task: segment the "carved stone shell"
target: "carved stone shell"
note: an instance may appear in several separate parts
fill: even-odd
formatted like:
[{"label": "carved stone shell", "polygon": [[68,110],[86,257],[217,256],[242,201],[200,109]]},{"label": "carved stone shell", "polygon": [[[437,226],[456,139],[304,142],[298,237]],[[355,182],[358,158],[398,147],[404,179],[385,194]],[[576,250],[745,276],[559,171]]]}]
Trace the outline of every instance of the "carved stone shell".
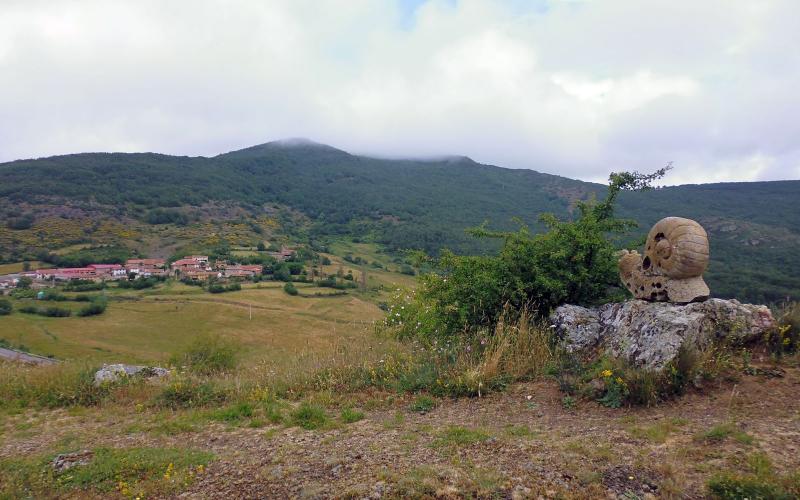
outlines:
[{"label": "carved stone shell", "polygon": [[708,266],[709,258],[709,243],[707,234],[700,224],[693,220],[679,217],[667,217],[656,223],[648,234],[642,267],[646,271],[650,270],[673,278],[680,279],[701,276]]}]

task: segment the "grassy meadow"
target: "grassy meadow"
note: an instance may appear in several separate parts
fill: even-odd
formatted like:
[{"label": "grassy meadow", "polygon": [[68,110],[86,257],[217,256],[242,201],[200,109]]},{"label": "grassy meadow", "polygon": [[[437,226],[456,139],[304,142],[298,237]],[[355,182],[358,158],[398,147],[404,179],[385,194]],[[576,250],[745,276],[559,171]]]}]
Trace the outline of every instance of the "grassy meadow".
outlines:
[{"label": "grassy meadow", "polygon": [[[197,336],[215,334],[241,345],[243,362],[283,360],[309,353],[322,354],[334,351],[336,346],[345,343],[373,342],[372,323],[384,316],[377,304],[385,299],[392,290],[413,285],[414,277],[383,269],[351,263],[334,254],[323,254],[332,262],[319,268],[327,274],[352,272],[357,280],[362,272],[367,271],[367,290],[349,290],[347,294],[305,283],[295,283],[300,295],[292,297],[283,291],[283,282],[244,283],[241,291],[213,295],[200,288],[170,280],[151,289],[138,290],[120,289],[113,284],[103,292],[65,293],[67,297],[102,293],[109,298],[108,308],[101,316],[79,317],[74,314],[85,302],[37,302],[30,299],[12,299],[16,312],[0,319],[0,337],[13,345],[23,345],[32,353],[68,360],[83,360],[92,363],[165,363],[171,353],[186,346]],[[366,244],[344,244],[336,250],[339,255],[350,254],[390,265],[388,258]],[[19,307],[34,303],[41,306],[56,305],[73,311],[73,317],[53,318],[18,312]],[[18,263],[5,266],[13,270],[22,265]]]}]

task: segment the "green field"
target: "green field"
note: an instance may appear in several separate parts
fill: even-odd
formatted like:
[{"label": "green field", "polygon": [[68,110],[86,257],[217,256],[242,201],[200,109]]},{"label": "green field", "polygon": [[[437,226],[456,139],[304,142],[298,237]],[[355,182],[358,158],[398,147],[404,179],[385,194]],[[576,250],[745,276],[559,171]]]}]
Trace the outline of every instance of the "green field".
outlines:
[{"label": "green field", "polygon": [[[332,263],[318,268],[327,274],[351,273],[358,279],[363,271],[367,272],[367,290],[349,290],[345,296],[332,288],[321,288],[307,283],[296,283],[300,295],[292,297],[284,292],[282,282],[245,283],[241,291],[213,295],[200,288],[170,280],[151,289],[138,290],[120,289],[113,285],[102,292],[86,292],[90,294],[104,293],[109,299],[108,309],[102,315],[91,317],[52,318],[18,312],[19,307],[34,304],[41,308],[56,306],[77,312],[86,302],[42,302],[29,299],[12,299],[16,312],[0,319],[0,338],[17,346],[22,345],[35,354],[50,355],[60,359],[78,359],[98,363],[164,363],[172,353],[184,347],[199,335],[212,334],[235,340],[243,347],[243,361],[254,363],[260,361],[287,361],[303,355],[330,353],[341,343],[374,342],[372,323],[383,316],[377,305],[395,288],[414,286],[414,277],[366,265],[352,264],[333,254],[324,254]],[[373,245],[342,243],[334,250],[339,254],[349,254],[392,267],[388,257],[376,251]],[[68,298],[80,294],[66,292]]]},{"label": "green field", "polygon": [[[85,359],[94,362],[120,362],[151,363],[164,362],[172,352],[184,346],[199,334],[217,334],[235,340],[243,346],[244,360],[275,359],[307,352],[327,351],[337,342],[362,341],[381,312],[375,304],[351,295],[331,297],[292,297],[286,294],[279,283],[264,283],[250,286],[241,291],[217,295],[209,294],[197,288],[172,283],[163,289],[140,292],[109,290],[110,304],[104,315],[91,317],[50,318],[16,312],[0,320],[0,337],[16,345],[23,344],[34,353],[65,359]],[[301,293],[330,293],[331,289],[324,289],[298,284]],[[78,308],[84,303],[60,302],[57,307]],[[16,308],[33,300],[14,300]],[[38,303],[44,307],[54,303]]]}]

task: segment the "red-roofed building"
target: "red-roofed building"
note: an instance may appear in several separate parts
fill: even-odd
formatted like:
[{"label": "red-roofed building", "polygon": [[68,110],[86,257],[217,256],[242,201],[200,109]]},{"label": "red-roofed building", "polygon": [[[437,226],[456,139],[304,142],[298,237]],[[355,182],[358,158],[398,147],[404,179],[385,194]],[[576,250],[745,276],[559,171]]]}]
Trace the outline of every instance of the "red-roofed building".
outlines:
[{"label": "red-roofed building", "polygon": [[104,276],[114,278],[119,278],[123,277],[127,275],[127,271],[122,265],[118,264],[90,264],[88,268],[94,269],[98,276]]},{"label": "red-roofed building", "polygon": [[223,269],[223,276],[228,277],[244,277],[249,278],[263,273],[263,267],[259,265],[231,265],[233,266],[228,266]]}]

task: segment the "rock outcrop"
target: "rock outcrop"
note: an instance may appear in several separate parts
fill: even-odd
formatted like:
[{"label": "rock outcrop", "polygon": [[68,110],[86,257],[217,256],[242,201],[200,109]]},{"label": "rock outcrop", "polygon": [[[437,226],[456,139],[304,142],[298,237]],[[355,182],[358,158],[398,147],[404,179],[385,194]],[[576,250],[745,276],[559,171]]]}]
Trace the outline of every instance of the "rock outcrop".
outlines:
[{"label": "rock outcrop", "polygon": [[666,217],[655,224],[650,231],[646,240],[644,257],[635,252],[624,251],[619,261],[620,279],[635,298],[653,301],[684,303],[706,300],[711,293],[702,276],[708,265],[710,253],[707,234],[700,224],[690,219],[675,217]]},{"label": "rock outcrop", "polygon": [[60,473],[70,469],[76,466],[88,465],[94,457],[94,453],[90,449],[77,452],[57,455],[52,462],[53,469],[56,473]]},{"label": "rock outcrop", "polygon": [[710,299],[704,302],[681,304],[635,300],[610,304],[594,308],[566,305],[557,308],[551,316],[551,323],[567,351],[587,355],[604,352],[615,357],[626,359],[632,365],[649,369],[660,370],[676,357],[682,348],[702,348],[718,341],[747,342],[757,339],[777,324],[767,306],[742,304],[735,300]]},{"label": "rock outcrop", "polygon": [[159,367],[154,367],[119,364],[112,364],[110,365],[105,365],[95,373],[94,381],[96,385],[107,383],[112,383],[118,381],[123,378],[136,376],[146,378],[163,377],[169,375],[169,370]]}]

